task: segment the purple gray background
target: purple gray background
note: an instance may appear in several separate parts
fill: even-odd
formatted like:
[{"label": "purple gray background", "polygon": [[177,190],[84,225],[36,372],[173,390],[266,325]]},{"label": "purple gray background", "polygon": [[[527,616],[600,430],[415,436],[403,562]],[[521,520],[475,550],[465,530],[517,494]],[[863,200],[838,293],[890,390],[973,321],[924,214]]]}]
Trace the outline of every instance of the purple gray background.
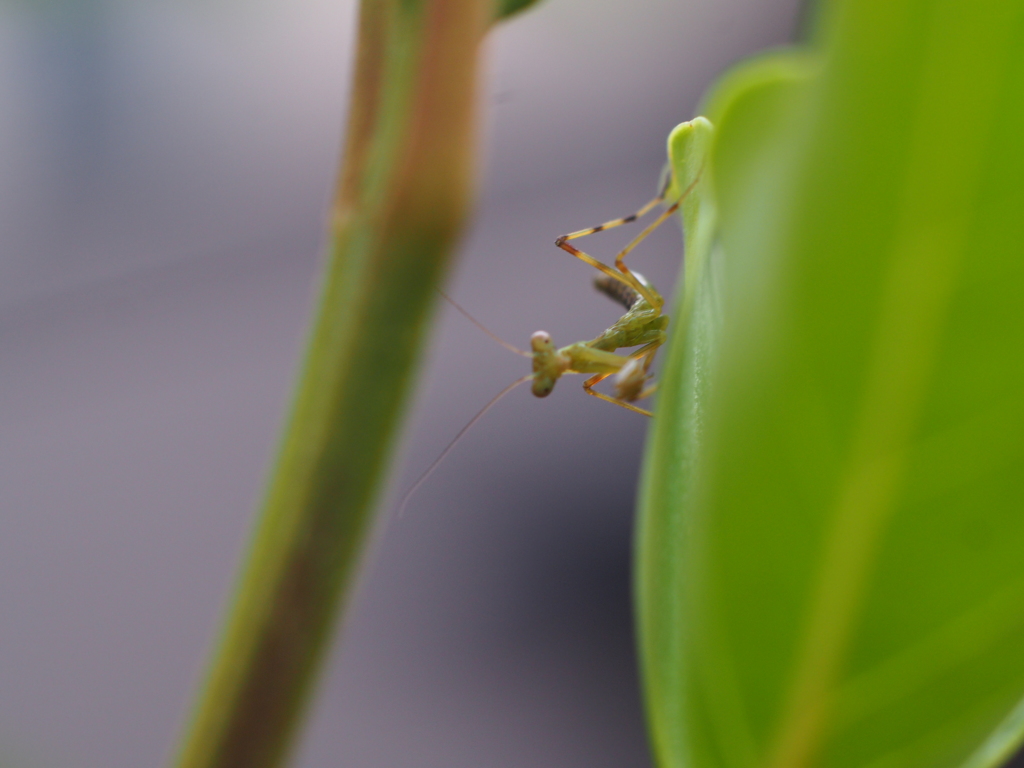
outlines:
[{"label": "purple gray background", "polygon": [[[350,69],[355,5],[349,0],[76,0],[7,0],[0,16],[0,767],[135,768],[164,765],[186,713],[247,535],[298,358],[321,250],[324,213],[335,170]],[[357,601],[326,675],[296,762],[303,768],[647,766],[632,647],[628,582],[632,501],[646,420],[585,396],[573,379],[542,402],[520,388],[486,416],[378,540]],[[554,236],[632,211],[654,193],[669,128],[693,115],[699,96],[716,73],[745,54],[792,39],[798,23],[799,0],[548,0],[491,35],[481,99],[484,133],[480,205],[449,286],[452,294],[496,333],[520,346],[540,327],[562,344],[596,335],[618,315],[615,306],[591,290],[591,271],[552,246]],[[476,410],[529,364],[494,344],[453,311],[442,307],[389,492],[391,506]],[[679,229],[669,225],[635,256],[638,267],[668,293],[680,260]],[[631,234],[615,231],[586,244],[607,256]]]}]

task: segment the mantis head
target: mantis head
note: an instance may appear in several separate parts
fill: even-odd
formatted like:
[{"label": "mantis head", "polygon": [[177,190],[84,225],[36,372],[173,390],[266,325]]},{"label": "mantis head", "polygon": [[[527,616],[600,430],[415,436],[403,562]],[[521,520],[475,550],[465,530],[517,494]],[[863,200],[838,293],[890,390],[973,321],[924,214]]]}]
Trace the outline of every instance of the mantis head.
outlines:
[{"label": "mantis head", "polygon": [[537,331],[531,337],[531,346],[533,361],[533,376],[532,393],[537,397],[545,397],[551,393],[557,380],[568,368],[568,361],[556,350],[549,334],[544,331]]}]

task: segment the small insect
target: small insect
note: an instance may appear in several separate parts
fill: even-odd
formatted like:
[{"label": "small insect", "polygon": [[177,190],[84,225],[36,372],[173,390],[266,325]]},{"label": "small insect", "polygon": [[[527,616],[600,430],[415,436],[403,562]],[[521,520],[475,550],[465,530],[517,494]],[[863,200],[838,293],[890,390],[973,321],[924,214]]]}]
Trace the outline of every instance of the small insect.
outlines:
[{"label": "small insect", "polygon": [[[595,338],[556,349],[548,332],[538,331],[531,336],[531,352],[519,349],[497,337],[442,292],[442,296],[481,330],[504,347],[533,361],[533,372],[513,382],[491,399],[462,429],[408,491],[400,504],[399,515],[415,492],[437,468],[463,435],[509,391],[530,380],[534,396],[548,396],[559,378],[568,373],[591,374],[583,386],[587,394],[650,417],[651,412],[632,404],[654,393],[657,384],[650,383],[650,368],[659,347],[664,343],[669,319],[663,312],[664,300],[651,283],[625,264],[624,258],[662,223],[674,214],[696,189],[693,201],[684,209],[686,252],[684,291],[678,300],[681,311],[680,331],[685,336],[700,276],[714,237],[716,216],[710,177],[706,170],[715,127],[704,116],[677,125],[668,136],[668,164],[657,196],[633,214],[557,238],[554,244],[603,273],[595,279],[596,288],[623,305],[626,311],[617,322]],[[571,245],[569,241],[638,220],[671,196],[676,199],[617,255],[611,267]],[[599,382],[614,375],[614,397],[593,389]],[[616,350],[638,347],[629,354],[616,354]],[[697,189],[703,178],[707,183]]]},{"label": "small insect", "polygon": [[[627,266],[623,260],[635,247],[677,210],[686,193],[668,207],[616,256],[614,269],[573,246],[568,241],[636,221],[664,200],[670,186],[667,178],[657,196],[633,214],[556,238],[555,245],[602,272],[595,280],[595,287],[624,306],[627,311],[617,322],[594,339],[573,344],[556,350],[546,332],[538,331],[531,338],[534,366],[532,393],[542,398],[550,394],[558,378],[565,373],[594,374],[582,384],[588,394],[650,417],[651,412],[633,405],[634,401],[647,397],[654,392],[656,385],[648,384],[650,367],[659,347],[664,343],[669,318],[663,314],[664,299],[644,277]],[[596,384],[613,375],[615,396],[611,397],[593,389]],[[640,347],[627,356],[615,354],[616,349]]]},{"label": "small insect", "polygon": [[[650,383],[650,366],[659,347],[664,343],[669,319],[663,312],[664,300],[652,284],[624,263],[624,258],[655,229],[674,214],[698,181],[693,181],[688,188],[617,255],[613,267],[603,263],[571,245],[569,241],[635,221],[664,201],[671,186],[669,176],[657,196],[631,215],[559,237],[554,244],[603,273],[593,281],[597,289],[624,306],[626,312],[610,327],[593,339],[556,349],[547,331],[537,331],[531,337],[531,351],[520,350],[492,333],[456,302],[442,292],[442,297],[482,331],[504,347],[533,361],[533,372],[513,382],[496,395],[469,421],[407,492],[400,505],[399,515],[416,491],[429,477],[469,429],[508,392],[527,381],[532,381],[532,393],[539,398],[549,396],[559,378],[566,374],[593,374],[583,382],[584,391],[595,397],[650,417],[651,412],[632,404],[654,393],[657,385]],[[614,375],[614,397],[595,390],[595,385]],[[628,355],[617,354],[615,350],[639,347]]]}]

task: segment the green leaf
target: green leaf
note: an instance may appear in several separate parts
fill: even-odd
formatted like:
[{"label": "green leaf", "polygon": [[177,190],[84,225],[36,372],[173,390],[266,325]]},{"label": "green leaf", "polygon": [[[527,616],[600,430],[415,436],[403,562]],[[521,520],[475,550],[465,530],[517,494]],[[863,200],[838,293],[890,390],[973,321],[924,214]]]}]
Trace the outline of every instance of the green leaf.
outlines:
[{"label": "green leaf", "polygon": [[[735,170],[753,167],[793,91],[805,81],[812,62],[808,56],[787,51],[758,59],[735,70],[724,81],[707,110],[726,130],[728,154],[718,158],[711,155],[723,142],[715,138],[711,123],[703,117],[680,125],[669,135],[668,148],[673,180],[667,199],[676,199],[699,177],[680,209],[685,233],[685,262],[680,279],[666,364],[660,381],[661,391],[645,464],[637,534],[637,596],[640,645],[655,754],[682,753],[680,674],[683,664],[685,625],[679,598],[685,585],[686,510],[693,504],[691,493],[698,475],[711,374],[721,331],[722,273],[724,253],[717,237],[719,211],[715,193],[723,179],[732,193]],[[737,134],[735,114],[744,114],[757,129]]]},{"label": "green leaf", "polygon": [[668,138],[673,180],[668,199],[676,199],[697,180],[681,208],[686,234],[686,262],[676,294],[677,300],[671,323],[666,363],[661,375],[660,389],[642,481],[636,540],[636,572],[637,612],[641,664],[645,684],[654,754],[677,754],[683,749],[675,725],[680,719],[678,692],[682,628],[676,596],[681,594],[683,573],[678,544],[686,539],[684,518],[678,511],[690,503],[689,495],[699,453],[707,392],[707,372],[720,323],[716,309],[718,260],[712,252],[716,216],[708,157],[713,134],[710,122],[702,118],[678,126]]},{"label": "green leaf", "polygon": [[[720,303],[720,324],[707,338],[673,339],[645,468],[638,556],[638,604],[645,683],[656,757],[662,766],[765,768],[928,766],[986,768],[1006,757],[1020,739],[1024,682],[1024,290],[1024,5],[1003,0],[956,2],[846,0],[824,8],[816,38],[820,61],[771,57],[727,79],[708,104],[718,129],[711,156],[720,237],[705,274],[719,276],[696,288],[695,306]],[[710,361],[703,382],[690,360]]]}]

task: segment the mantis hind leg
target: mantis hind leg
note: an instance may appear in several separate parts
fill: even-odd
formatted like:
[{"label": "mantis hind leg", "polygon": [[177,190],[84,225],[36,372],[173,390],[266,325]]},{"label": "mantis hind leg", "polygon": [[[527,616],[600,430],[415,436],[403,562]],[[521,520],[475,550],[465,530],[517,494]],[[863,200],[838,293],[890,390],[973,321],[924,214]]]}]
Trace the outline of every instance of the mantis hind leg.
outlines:
[{"label": "mantis hind leg", "polygon": [[595,227],[581,230],[562,236],[559,240],[566,241],[586,236],[635,221],[643,216],[664,200],[671,185],[671,176],[665,179],[657,196],[643,206],[636,212],[628,216],[605,222]]},{"label": "mantis hind leg", "polygon": [[[624,258],[638,245],[656,229],[675,213],[699,181],[702,176],[699,172],[697,176],[675,202],[665,210],[618,253],[615,260],[615,266],[620,272],[632,274],[628,267],[624,262]],[[666,185],[662,193],[663,198],[667,192],[669,184]]]},{"label": "mantis hind leg", "polygon": [[680,197],[641,232],[616,256],[614,269],[569,244],[569,240],[582,237],[635,221],[664,200],[671,185],[671,176],[667,177],[658,195],[635,213],[629,216],[607,222],[598,226],[574,232],[556,239],[556,245],[614,279],[629,286],[645,299],[650,306],[660,310],[664,300],[635,275],[624,262],[624,258],[659,226],[672,216],[700,180],[702,174],[698,174]]},{"label": "mantis hind leg", "polygon": [[601,262],[588,254],[567,243],[562,236],[555,241],[557,246],[579,259],[592,266],[613,279],[626,285],[646,300],[651,307],[660,307],[662,302],[656,299],[654,293],[631,272],[627,269],[622,272]]},{"label": "mantis hind leg", "polygon": [[627,285],[643,297],[652,306],[660,306],[660,302],[656,301],[649,288],[639,281],[633,273],[627,269],[625,273],[599,261],[589,254],[566,243],[563,237],[555,241],[555,245],[586,263],[608,275],[611,279]]},{"label": "mantis hind leg", "polygon": [[[597,269],[613,279],[630,287],[640,295],[653,307],[661,307],[660,299],[624,265],[614,268],[601,262],[588,254],[567,243],[570,240],[582,237],[636,221],[664,200],[671,183],[671,176],[664,182],[658,195],[643,206],[636,212],[628,216],[606,222],[597,226],[567,234],[557,238],[555,242],[558,247]],[[640,241],[635,239],[631,247]],[[658,220],[663,220],[664,216]]]}]

